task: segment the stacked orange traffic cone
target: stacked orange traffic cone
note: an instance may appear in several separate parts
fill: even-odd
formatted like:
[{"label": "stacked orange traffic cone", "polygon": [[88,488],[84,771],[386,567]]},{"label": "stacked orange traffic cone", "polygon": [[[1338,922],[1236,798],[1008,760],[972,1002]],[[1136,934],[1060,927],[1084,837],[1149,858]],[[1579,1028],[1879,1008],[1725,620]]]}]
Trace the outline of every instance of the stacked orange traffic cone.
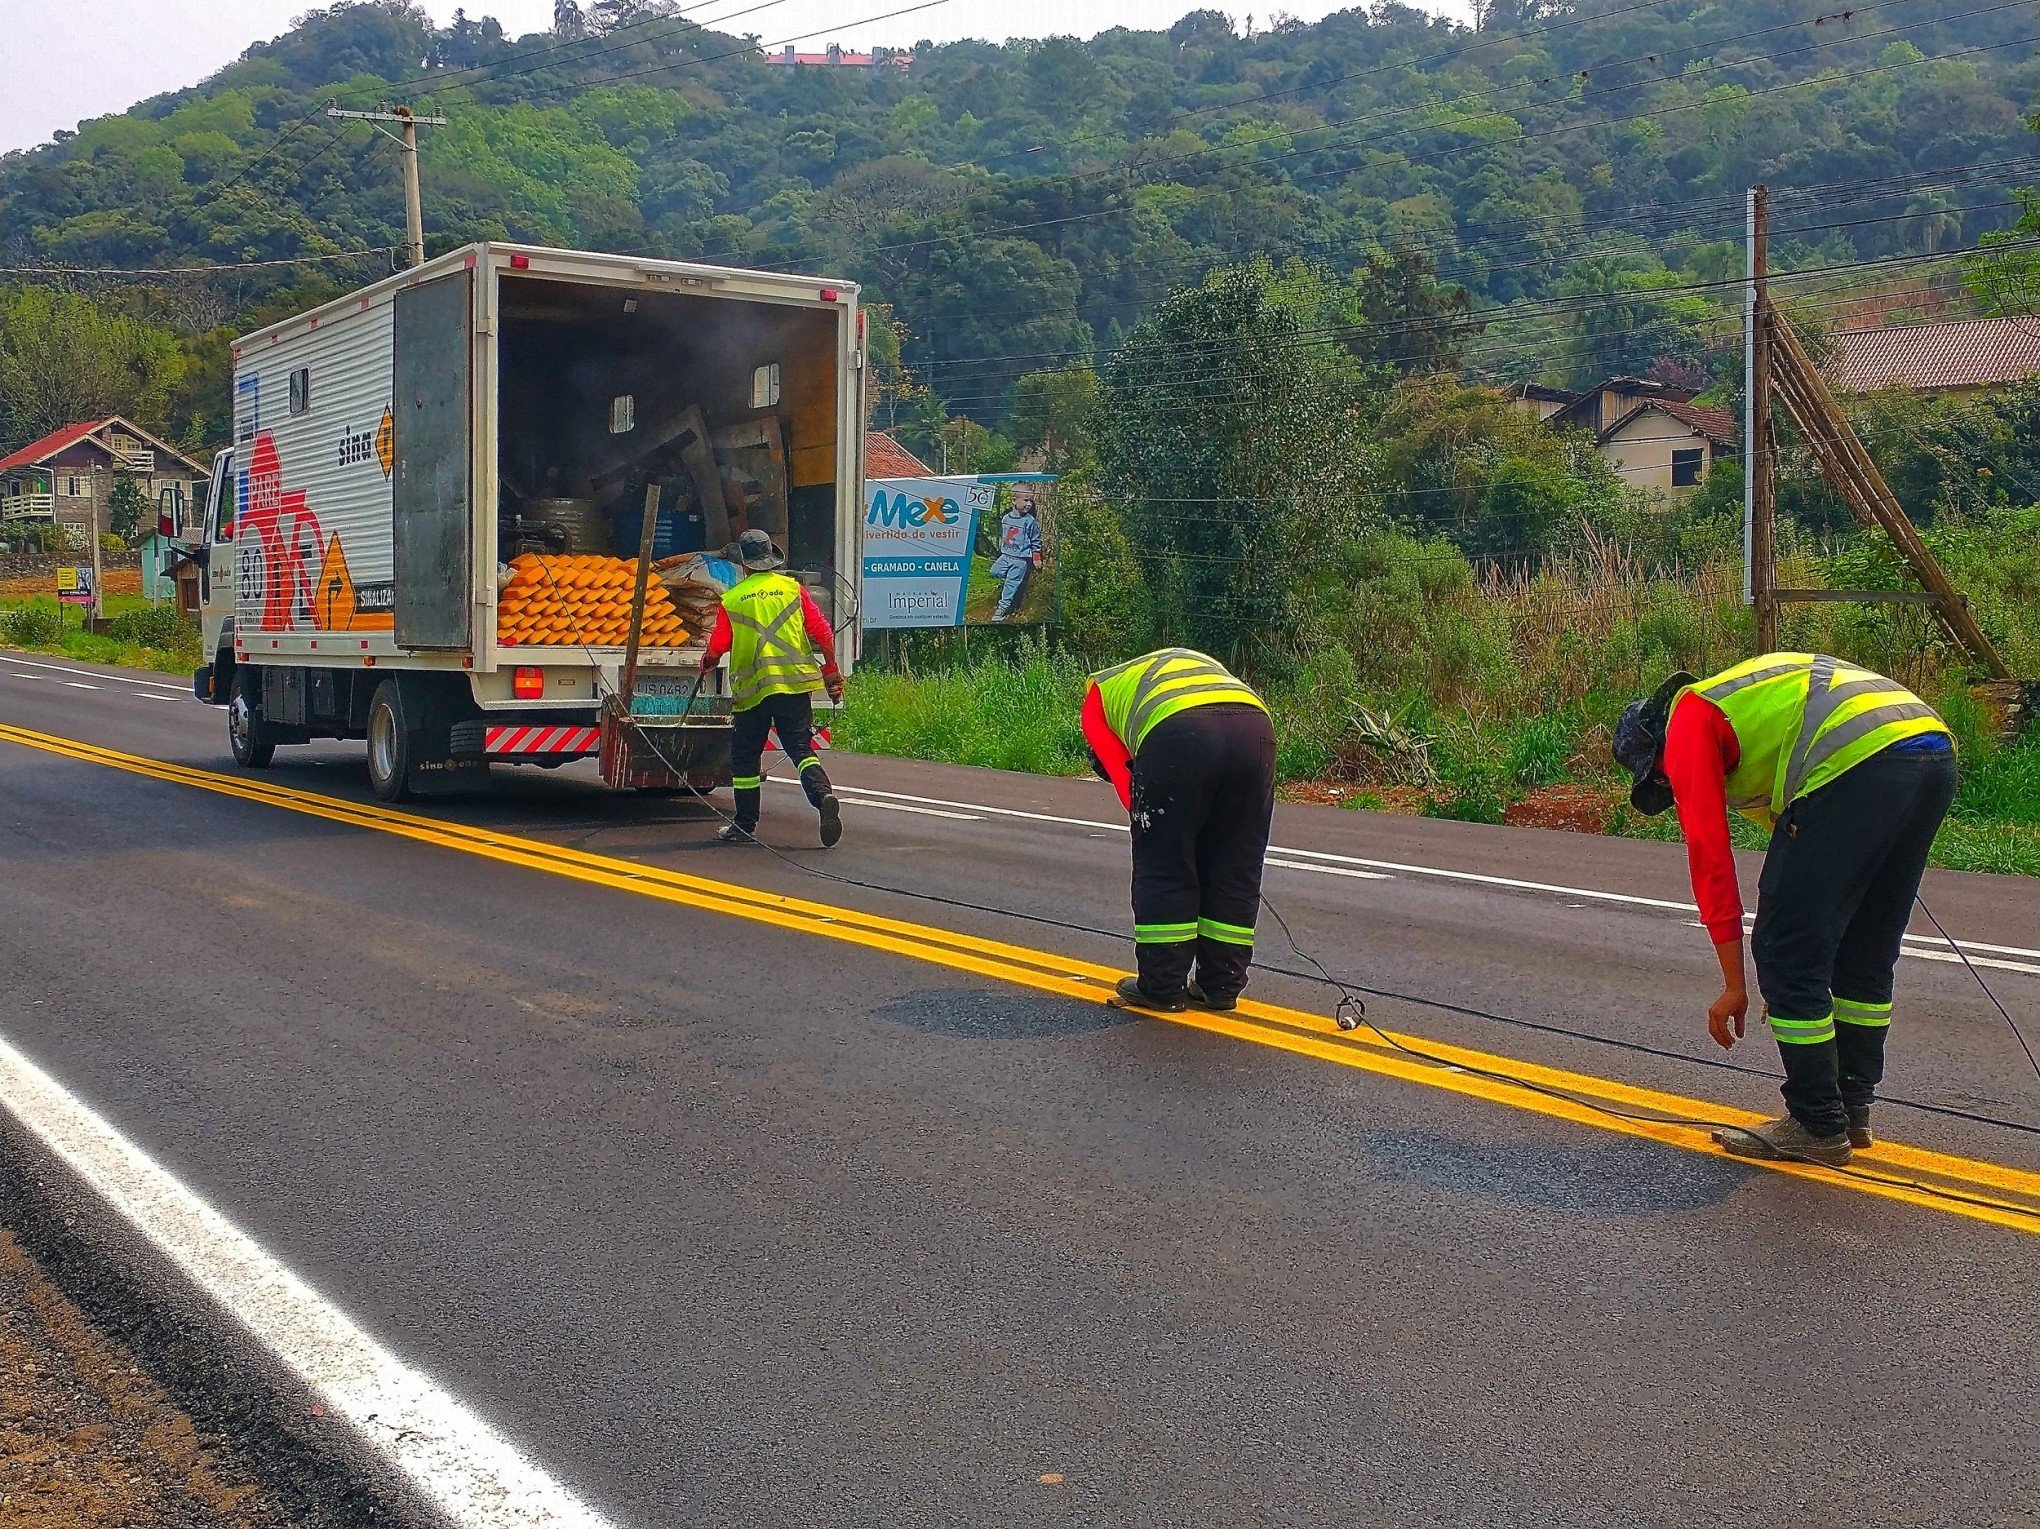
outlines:
[{"label": "stacked orange traffic cone", "polygon": [[[620,647],[627,642],[636,562],[600,555],[545,556],[529,552],[511,561],[512,579],[498,594],[498,640],[505,645]],[[662,584],[652,579],[647,587],[640,642],[646,648],[682,647],[691,639]]]}]

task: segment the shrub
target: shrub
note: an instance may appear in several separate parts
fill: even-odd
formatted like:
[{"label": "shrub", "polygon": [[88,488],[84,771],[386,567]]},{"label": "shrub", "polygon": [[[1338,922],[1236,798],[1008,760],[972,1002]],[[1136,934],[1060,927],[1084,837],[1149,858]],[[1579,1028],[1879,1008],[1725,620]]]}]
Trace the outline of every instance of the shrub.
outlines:
[{"label": "shrub", "polygon": [[19,647],[51,646],[61,641],[61,619],[59,609],[54,605],[37,602],[0,614],[0,635],[8,644]]},{"label": "shrub", "polygon": [[1507,780],[1516,786],[1531,789],[1551,785],[1567,776],[1579,729],[1575,718],[1562,713],[1537,716],[1518,726],[1508,743],[1503,768]]},{"label": "shrub", "polygon": [[113,618],[108,624],[107,635],[117,641],[146,647],[175,648],[191,645],[196,636],[195,629],[189,620],[172,606],[150,606],[129,611]]}]

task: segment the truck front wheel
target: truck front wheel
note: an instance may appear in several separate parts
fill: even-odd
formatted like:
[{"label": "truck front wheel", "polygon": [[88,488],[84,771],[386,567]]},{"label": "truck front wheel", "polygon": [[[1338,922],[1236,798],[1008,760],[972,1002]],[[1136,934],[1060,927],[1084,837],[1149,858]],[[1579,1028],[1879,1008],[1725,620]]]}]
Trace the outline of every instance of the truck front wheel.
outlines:
[{"label": "truck front wheel", "polygon": [[277,745],[248,693],[249,668],[236,666],[231,684],[227,713],[227,722],[230,745],[236,763],[243,768],[260,769],[269,767]]},{"label": "truck front wheel", "polygon": [[411,794],[409,779],[417,751],[416,738],[406,719],[399,684],[393,679],[385,679],[377,688],[371,700],[367,722],[368,767],[371,786],[378,799],[393,803],[408,800]]}]

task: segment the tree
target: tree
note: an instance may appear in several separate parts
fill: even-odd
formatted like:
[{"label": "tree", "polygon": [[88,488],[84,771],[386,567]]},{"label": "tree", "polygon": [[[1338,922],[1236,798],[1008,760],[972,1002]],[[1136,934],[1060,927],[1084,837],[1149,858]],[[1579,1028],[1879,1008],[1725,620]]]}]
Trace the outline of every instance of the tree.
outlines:
[{"label": "tree", "polygon": [[1303,587],[1324,570],[1361,521],[1359,441],[1364,438],[1366,393],[1358,367],[1338,345],[1318,337],[1322,290],[1301,273],[1278,274],[1262,264],[1218,272],[1204,286],[1173,294],[1135,328],[1101,372],[1097,432],[1101,487],[1124,507],[1128,532],[1157,602],[1164,633],[1246,666],[1280,664],[1297,633]]},{"label": "tree", "polygon": [[1572,321],[1569,373],[1576,386],[1590,386],[1611,376],[1642,375],[1658,360],[1697,367],[1705,356],[1701,331],[1714,312],[1703,298],[1668,292],[1680,283],[1654,257],[1640,254],[1593,255],[1577,261],[1558,287],[1561,296],[1579,299]]},{"label": "tree", "polygon": [[183,366],[173,335],[79,295],[33,287],[10,295],[0,292],[0,440],[26,442],[70,423],[123,413],[150,427],[161,427],[165,404]]},{"label": "tree", "polygon": [[1420,248],[1403,244],[1392,251],[1371,244],[1354,273],[1349,310],[1356,327],[1346,337],[1347,348],[1368,365],[1389,368],[1408,376],[1459,370],[1468,341],[1481,327],[1471,316],[1471,294],[1465,287],[1437,281],[1432,257]]},{"label": "tree", "polygon": [[1015,445],[1023,452],[1040,452],[1046,470],[1064,474],[1095,458],[1094,431],[1099,392],[1097,372],[1088,367],[1075,367],[1024,375],[1015,387],[1015,402],[1008,418]]},{"label": "tree", "polygon": [[107,499],[108,529],[124,543],[131,543],[138,538],[147,502],[140,486],[131,473],[122,470],[116,475]]}]

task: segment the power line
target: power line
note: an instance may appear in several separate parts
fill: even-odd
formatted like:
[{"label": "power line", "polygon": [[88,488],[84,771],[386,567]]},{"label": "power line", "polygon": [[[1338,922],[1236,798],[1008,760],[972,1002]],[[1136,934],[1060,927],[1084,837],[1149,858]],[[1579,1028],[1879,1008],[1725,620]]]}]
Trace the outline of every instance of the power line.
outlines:
[{"label": "power line", "polygon": [[[1790,90],[1876,76],[1898,70],[2039,42],[2040,37],[2028,37],[2006,42],[1984,45],[1861,70],[1816,74],[1746,93],[1742,100],[1758,99]],[[1558,134],[1593,127],[1607,128],[1703,108],[1710,104],[1705,98],[1623,116],[1562,124],[1508,140],[1511,147],[1546,139]],[[971,236],[981,238],[1033,231],[1126,214],[1133,209],[1131,203],[1116,207],[971,231]],[[945,235],[867,247],[857,253],[868,255],[923,247],[945,241]],[[1888,28],[1859,37],[1810,45],[1794,52],[1804,52],[1849,41],[1868,41],[1909,28]],[[1967,14],[1979,14],[2015,8],[2030,0],[1996,0],[1993,4]],[[1402,165],[1437,164],[1446,154],[1419,156],[1397,156]],[[1272,164],[1302,152],[1323,153],[1329,145],[1318,149],[1258,158],[1248,162],[1253,166]],[[1343,168],[1294,178],[1289,184],[1297,185],[1329,175],[1352,173]],[[1719,67],[1743,67],[1749,64],[1791,55],[1784,54],[1737,62]],[[1441,103],[1428,102],[1409,111],[1431,112]],[[1537,106],[1563,106],[1570,102],[1534,103]]]},{"label": "power line", "polygon": [[94,267],[48,266],[0,267],[0,276],[85,276],[147,279],[168,276],[230,274],[236,272],[347,260],[391,253],[403,247],[392,245],[311,255],[239,262],[224,262],[171,267]]}]

